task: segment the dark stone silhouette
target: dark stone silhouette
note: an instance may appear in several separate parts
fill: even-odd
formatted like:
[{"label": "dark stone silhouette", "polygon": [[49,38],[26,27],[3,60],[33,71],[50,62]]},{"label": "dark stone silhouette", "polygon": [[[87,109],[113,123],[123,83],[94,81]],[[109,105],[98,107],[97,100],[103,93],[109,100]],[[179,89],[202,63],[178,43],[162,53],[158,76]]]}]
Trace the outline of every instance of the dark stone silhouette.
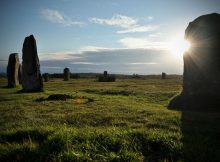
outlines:
[{"label": "dark stone silhouette", "polygon": [[37,51],[36,41],[33,35],[29,35],[31,36],[26,37],[23,44],[23,48],[22,50],[23,54],[22,59],[23,59],[22,66],[22,83],[23,91],[28,92],[38,91],[42,91],[43,87],[43,83],[40,71],[40,64],[38,56]]},{"label": "dark stone silhouette", "polygon": [[166,79],[166,73],[162,72],[162,76],[161,77],[162,79]]},{"label": "dark stone silhouette", "polygon": [[19,80],[19,84],[22,84],[22,66],[23,65],[19,64],[18,76]]},{"label": "dark stone silhouette", "polygon": [[134,74],[133,73],[132,78],[136,78],[137,79],[142,77],[138,74]]},{"label": "dark stone silhouette", "polygon": [[183,89],[181,94],[173,99],[170,103],[169,107],[175,108],[196,109],[218,109],[218,106],[220,106],[220,53],[219,55],[220,47],[220,15],[215,13],[207,15],[201,16],[196,19],[190,23],[185,31],[185,39],[189,40],[191,45],[190,49],[184,53],[184,62],[183,85]]},{"label": "dark stone silhouette", "polygon": [[104,75],[106,78],[108,74],[107,71],[104,71]]},{"label": "dark stone silhouette", "polygon": [[44,82],[48,82],[49,80],[49,74],[48,73],[44,73],[42,76],[44,80]]},{"label": "dark stone silhouette", "polygon": [[18,53],[14,53],[10,54],[8,62],[7,71],[8,84],[8,88],[13,88],[17,86],[18,84],[19,86],[19,68],[20,64],[19,61]]},{"label": "dark stone silhouette", "polygon": [[64,81],[69,81],[70,79],[70,69],[69,68],[65,68],[64,71]]},{"label": "dark stone silhouette", "polygon": [[104,71],[103,75],[99,75],[98,77],[98,81],[101,82],[115,82],[116,79],[115,75],[110,75],[106,72],[108,71]]}]

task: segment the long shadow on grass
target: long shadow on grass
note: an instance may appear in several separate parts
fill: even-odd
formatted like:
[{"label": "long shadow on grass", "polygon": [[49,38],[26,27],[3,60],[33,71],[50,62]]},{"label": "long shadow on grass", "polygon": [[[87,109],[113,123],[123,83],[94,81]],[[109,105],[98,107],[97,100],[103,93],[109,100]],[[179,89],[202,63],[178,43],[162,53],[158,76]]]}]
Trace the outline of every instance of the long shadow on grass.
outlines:
[{"label": "long shadow on grass", "polygon": [[[43,132],[38,130],[28,130],[22,131],[23,130],[12,133],[4,134],[0,134],[0,144],[3,145],[8,145],[9,149],[4,151],[0,150],[0,161],[9,162],[15,161],[20,162],[40,162],[40,161],[44,162],[53,161],[52,158],[61,152],[64,149],[66,140],[65,142],[63,139],[58,138],[54,138],[48,139],[48,136],[54,132],[47,131]],[[10,147],[10,144],[15,144],[14,146]],[[31,145],[36,145],[37,143],[37,146],[33,146]]]},{"label": "long shadow on grass", "polygon": [[220,161],[220,112],[218,111],[207,111],[208,107],[207,107],[206,111],[205,108],[201,109],[202,110],[196,109],[187,109],[186,111],[186,107],[182,107],[181,109],[174,109],[182,112],[181,123],[181,129],[183,137],[182,139],[183,147],[182,151],[183,159],[184,161],[191,162],[197,162]]},{"label": "long shadow on grass", "polygon": [[220,113],[218,112],[210,112],[188,111],[182,111],[182,119],[181,117],[182,123],[181,127],[182,131],[183,137],[182,143],[183,141],[183,155],[184,161],[191,162],[197,162],[220,161]]}]

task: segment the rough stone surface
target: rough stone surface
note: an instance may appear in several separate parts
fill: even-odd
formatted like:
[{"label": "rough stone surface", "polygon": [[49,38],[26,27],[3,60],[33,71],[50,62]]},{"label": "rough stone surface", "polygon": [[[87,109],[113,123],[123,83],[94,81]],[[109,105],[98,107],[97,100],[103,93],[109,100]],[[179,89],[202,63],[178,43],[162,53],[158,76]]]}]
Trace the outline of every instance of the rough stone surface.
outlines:
[{"label": "rough stone surface", "polygon": [[70,69],[69,68],[65,68],[64,71],[64,81],[66,81],[70,80]]},{"label": "rough stone surface", "polygon": [[204,15],[199,17],[189,24],[185,32],[185,37],[191,44],[191,48],[184,53],[184,63],[183,86],[183,90],[181,94],[175,98],[170,102],[170,107],[191,108],[201,109],[210,107],[212,108],[220,106],[220,52],[220,14],[213,13],[215,14]]},{"label": "rough stone surface", "polygon": [[37,51],[36,41],[33,35],[29,35],[31,36],[26,37],[23,44],[23,48],[22,50],[23,54],[22,59],[23,59],[22,66],[22,83],[23,91],[31,92],[34,91],[41,91],[43,88],[43,83],[40,71],[40,64],[38,56]]},{"label": "rough stone surface", "polygon": [[18,84],[19,86],[19,67],[20,65],[19,60],[18,53],[14,53],[10,54],[8,62],[7,70],[8,86],[9,88],[13,88],[17,86]]},{"label": "rough stone surface", "polygon": [[44,73],[42,76],[44,80],[44,82],[48,82],[49,80],[49,74],[48,73]]},{"label": "rough stone surface", "polygon": [[163,72],[161,76],[162,79],[166,79],[166,73]]}]

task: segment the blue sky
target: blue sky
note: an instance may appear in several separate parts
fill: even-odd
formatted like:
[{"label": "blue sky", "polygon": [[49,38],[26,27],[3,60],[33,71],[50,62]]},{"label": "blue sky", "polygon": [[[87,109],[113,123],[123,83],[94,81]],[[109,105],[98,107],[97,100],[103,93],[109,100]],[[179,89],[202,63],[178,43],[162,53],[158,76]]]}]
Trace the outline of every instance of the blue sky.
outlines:
[{"label": "blue sky", "polygon": [[40,60],[42,72],[62,72],[64,67],[69,67],[72,72],[101,72],[105,70],[114,73],[122,73],[131,74],[135,73],[142,74],[158,74],[163,71],[170,73],[181,74],[183,67],[181,57],[176,57],[168,48],[168,42],[173,39],[179,39],[183,37],[184,31],[189,22],[201,15],[215,12],[220,13],[220,0],[40,0],[36,1],[32,0],[4,0],[0,2],[0,18],[1,22],[0,33],[0,72],[5,72],[9,54],[15,52],[19,53],[20,61],[22,56],[22,46],[24,38],[32,33],[37,41],[38,52]]}]

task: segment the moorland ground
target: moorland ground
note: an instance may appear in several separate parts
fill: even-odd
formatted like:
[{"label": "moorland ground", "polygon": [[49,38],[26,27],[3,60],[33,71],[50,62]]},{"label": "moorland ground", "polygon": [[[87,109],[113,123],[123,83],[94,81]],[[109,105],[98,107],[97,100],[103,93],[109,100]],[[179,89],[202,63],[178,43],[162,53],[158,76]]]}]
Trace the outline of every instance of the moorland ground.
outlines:
[{"label": "moorland ground", "polygon": [[[115,82],[96,82],[94,78],[88,79],[73,79],[69,81],[64,81],[61,79],[52,79],[48,82],[44,83],[44,91],[36,93],[24,93],[20,92],[22,86],[12,89],[3,88],[7,84],[6,78],[0,78],[0,161],[29,161],[33,162],[46,161],[117,161],[121,162],[136,161],[220,161],[220,113],[214,112],[201,112],[177,110],[169,110],[167,106],[172,97],[181,92],[182,86],[182,78],[179,76],[168,76],[168,79],[161,80],[159,76],[150,77],[146,76],[141,78],[133,78],[119,79]],[[48,100],[48,96],[54,94],[67,94],[70,98],[66,100]]]}]

